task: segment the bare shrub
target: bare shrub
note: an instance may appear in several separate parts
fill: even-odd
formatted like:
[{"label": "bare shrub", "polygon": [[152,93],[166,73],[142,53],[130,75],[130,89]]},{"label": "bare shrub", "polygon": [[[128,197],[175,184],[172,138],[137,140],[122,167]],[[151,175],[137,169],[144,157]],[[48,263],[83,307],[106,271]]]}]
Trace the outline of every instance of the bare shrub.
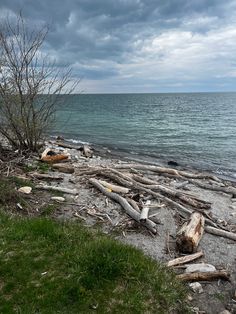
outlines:
[{"label": "bare shrub", "polygon": [[48,131],[52,123],[56,107],[59,101],[59,94],[70,94],[78,83],[78,81],[73,82],[70,68],[59,67],[46,55],[42,51],[42,47],[49,28],[45,26],[38,28],[30,29],[20,13],[13,21],[8,17],[0,26],[0,134],[4,136],[14,148],[22,150],[37,151],[39,142]]}]

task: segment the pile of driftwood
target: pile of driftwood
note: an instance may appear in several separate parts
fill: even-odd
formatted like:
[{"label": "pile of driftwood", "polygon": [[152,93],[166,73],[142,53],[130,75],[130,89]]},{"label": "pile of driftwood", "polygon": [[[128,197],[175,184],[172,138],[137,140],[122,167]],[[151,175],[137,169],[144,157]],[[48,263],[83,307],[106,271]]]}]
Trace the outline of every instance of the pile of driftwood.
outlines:
[{"label": "pile of driftwood", "polygon": [[[236,188],[233,186],[224,182],[217,177],[211,174],[203,174],[195,173],[168,168],[150,165],[120,163],[109,167],[83,165],[74,167],[71,163],[59,163],[53,165],[53,168],[61,172],[71,173],[79,180],[85,181],[98,190],[106,197],[120,204],[126,213],[133,219],[141,225],[145,227],[155,236],[158,232],[158,210],[153,214],[151,199],[157,200],[159,205],[155,204],[155,208],[166,206],[177,211],[179,215],[183,218],[185,222],[179,229],[176,235],[176,246],[180,252],[188,255],[168,263],[168,267],[186,263],[202,256],[202,254],[196,253],[200,241],[204,232],[206,232],[236,241],[236,234],[216,219],[209,210],[212,204],[186,191],[189,183],[201,188],[230,194],[232,197],[236,197]],[[228,272],[223,270],[206,273],[197,272],[179,275],[180,280],[204,280],[218,278],[229,279]],[[49,186],[38,186],[40,188],[60,190],[65,193],[77,194],[76,188],[72,190],[64,188]],[[86,157],[92,157],[89,153]],[[68,144],[63,146],[68,148]]]}]

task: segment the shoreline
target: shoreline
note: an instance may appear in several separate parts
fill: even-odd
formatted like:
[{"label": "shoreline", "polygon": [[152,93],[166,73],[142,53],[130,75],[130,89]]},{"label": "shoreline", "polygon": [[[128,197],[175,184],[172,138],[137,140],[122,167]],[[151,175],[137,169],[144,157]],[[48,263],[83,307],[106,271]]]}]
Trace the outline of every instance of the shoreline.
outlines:
[{"label": "shoreline", "polygon": [[[198,172],[211,173],[216,175],[223,180],[224,180],[236,183],[236,170],[222,167],[224,166],[218,167],[215,169],[211,168],[207,168],[199,163],[199,165],[193,164],[188,164],[182,163],[177,160],[173,159],[168,159],[147,155],[137,152],[131,152],[125,149],[118,148],[115,146],[109,146],[101,145],[89,142],[65,138],[62,136],[64,142],[78,147],[85,144],[89,145],[94,151],[97,154],[103,158],[114,159],[118,159],[122,161],[129,162],[133,161],[139,163],[164,167],[171,167],[175,168],[179,170],[187,170],[195,172],[196,171]],[[57,136],[49,136],[49,140],[56,141]],[[177,166],[170,165],[167,163],[172,161],[177,163]],[[221,170],[219,171],[219,167]]]}]

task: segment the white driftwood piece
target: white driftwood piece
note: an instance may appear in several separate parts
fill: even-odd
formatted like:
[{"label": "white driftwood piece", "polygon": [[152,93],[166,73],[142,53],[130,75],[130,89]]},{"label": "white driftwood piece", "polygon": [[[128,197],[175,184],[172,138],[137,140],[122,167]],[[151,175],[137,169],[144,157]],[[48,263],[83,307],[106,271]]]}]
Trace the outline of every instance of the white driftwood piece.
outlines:
[{"label": "white driftwood piece", "polygon": [[203,215],[197,212],[194,212],[191,216],[188,224],[184,224],[179,231],[177,235],[177,240],[176,242],[178,247],[181,252],[186,253],[192,253],[196,250],[201,239],[204,231],[204,219]]},{"label": "white driftwood piece", "polygon": [[119,186],[112,184],[111,184],[107,182],[102,180],[98,180],[100,184],[101,184],[105,187],[111,190],[112,191],[119,193],[127,194],[129,191],[129,189],[124,187]]},{"label": "white driftwood piece", "polygon": [[72,189],[65,188],[53,186],[45,185],[36,185],[35,188],[45,190],[50,190],[57,191],[68,194],[72,194],[74,195],[78,194],[78,191],[75,189],[72,190]]},{"label": "white driftwood piece", "polygon": [[149,210],[150,208],[146,206],[144,206],[141,211],[140,216],[140,222],[145,222],[148,218]]},{"label": "white driftwood piece", "polygon": [[174,259],[168,262],[167,261],[167,266],[170,267],[178,265],[184,264],[197,259],[203,256],[203,252],[201,251],[198,252],[190,255],[188,255]]},{"label": "white driftwood piece", "polygon": [[223,237],[236,241],[236,233],[231,232],[216,228],[208,226],[205,226],[205,231],[214,235],[220,236]]},{"label": "white driftwood piece", "polygon": [[[135,220],[135,221],[140,222],[139,219],[140,215],[139,214],[128,202],[125,198],[115,193],[111,192],[110,192],[104,187],[100,184],[98,180],[92,178],[88,180],[90,181],[89,182],[99,190],[106,196],[112,199],[120,204],[124,209],[129,216]],[[141,223],[144,226],[149,229],[152,233],[156,234],[157,232],[156,228],[156,224],[151,221],[152,220],[147,219],[145,222]]]}]

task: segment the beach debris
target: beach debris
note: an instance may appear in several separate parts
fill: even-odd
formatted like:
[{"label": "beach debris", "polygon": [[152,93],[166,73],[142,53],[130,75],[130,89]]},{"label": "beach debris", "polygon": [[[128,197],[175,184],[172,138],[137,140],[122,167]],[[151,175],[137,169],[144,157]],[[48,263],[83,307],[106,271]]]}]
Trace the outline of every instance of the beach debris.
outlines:
[{"label": "beach debris", "polygon": [[57,164],[53,164],[53,166],[52,167],[60,172],[64,173],[68,173],[70,174],[74,173],[75,170],[74,167],[66,163],[61,163]]},{"label": "beach debris", "polygon": [[197,264],[193,264],[187,265],[186,270],[185,268],[185,273],[202,272],[212,272],[216,271],[216,270],[215,266],[211,265],[212,264],[199,263]]},{"label": "beach debris", "polygon": [[26,186],[20,188],[19,187],[18,192],[26,194],[30,194],[32,191],[32,187]]},{"label": "beach debris", "polygon": [[65,198],[64,197],[54,196],[50,198],[52,199],[51,200],[57,201],[60,202],[64,202],[65,200]]},{"label": "beach debris", "polygon": [[167,266],[169,267],[183,264],[190,262],[199,258],[203,256],[203,252],[201,251],[195,253],[194,254],[188,255],[181,257],[179,257],[167,262]]},{"label": "beach debris", "polygon": [[229,311],[225,309],[225,310],[222,311],[218,314],[231,314],[231,312],[229,312]]},{"label": "beach debris", "polygon": [[201,239],[204,231],[204,226],[205,220],[202,214],[197,212],[194,212],[191,216],[189,222],[184,224],[178,232],[177,235],[176,243],[179,250],[180,251],[184,253],[192,253],[196,250]]},{"label": "beach debris", "polygon": [[75,195],[79,193],[78,192],[76,189],[70,189],[56,186],[42,185],[36,185],[35,188],[37,189],[48,190],[57,191],[67,194],[71,194]]},{"label": "beach debris", "polygon": [[140,216],[140,222],[144,222],[148,219],[150,207],[148,206],[151,204],[150,200],[147,200],[141,211]]},{"label": "beach debris", "polygon": [[84,156],[87,158],[91,158],[93,156],[93,152],[91,148],[86,144],[85,143],[82,147],[82,151]]},{"label": "beach debris", "polygon": [[[91,178],[90,177],[89,182],[99,190],[106,196],[119,203],[130,217],[132,217],[135,221],[140,222],[139,219],[140,216],[138,212],[130,205],[126,199],[116,193],[111,192],[106,188],[102,185],[99,182],[99,181],[93,178]],[[147,219],[146,221],[141,224],[145,226],[145,227],[149,229],[152,233],[156,234],[157,232],[156,228],[156,224],[151,221],[152,220]]]},{"label": "beach debris", "polygon": [[229,280],[229,272],[225,270],[217,270],[219,271],[207,272],[200,272],[186,273],[178,275],[177,276],[178,279],[182,281],[207,281],[220,279]]},{"label": "beach debris", "polygon": [[205,226],[205,231],[212,234],[223,237],[236,241],[236,233],[232,232],[231,232],[217,228],[216,228],[209,226]]},{"label": "beach debris", "polygon": [[61,153],[57,152],[54,150],[50,148],[47,148],[42,152],[41,157],[41,161],[50,163],[54,163],[69,159],[70,155],[67,153]]},{"label": "beach debris", "polygon": [[16,205],[18,209],[23,210],[23,208],[21,204],[19,203],[16,204]]},{"label": "beach debris", "polygon": [[36,178],[40,180],[49,180],[62,181],[64,178],[61,176],[56,175],[52,174],[45,174],[37,173],[33,172],[35,173],[30,173],[29,175],[34,178]]},{"label": "beach debris", "polygon": [[107,182],[103,180],[99,180],[99,183],[103,185],[105,187],[112,191],[119,193],[121,193],[125,194],[129,193],[130,190],[127,188],[115,185]]},{"label": "beach debris", "polygon": [[170,166],[174,166],[175,167],[180,165],[175,161],[170,160],[170,162],[169,160],[167,164]]},{"label": "beach debris", "polygon": [[203,293],[203,289],[201,284],[198,282],[193,282],[195,283],[190,283],[189,286],[193,291],[193,292],[197,293],[201,294],[199,293]]}]

